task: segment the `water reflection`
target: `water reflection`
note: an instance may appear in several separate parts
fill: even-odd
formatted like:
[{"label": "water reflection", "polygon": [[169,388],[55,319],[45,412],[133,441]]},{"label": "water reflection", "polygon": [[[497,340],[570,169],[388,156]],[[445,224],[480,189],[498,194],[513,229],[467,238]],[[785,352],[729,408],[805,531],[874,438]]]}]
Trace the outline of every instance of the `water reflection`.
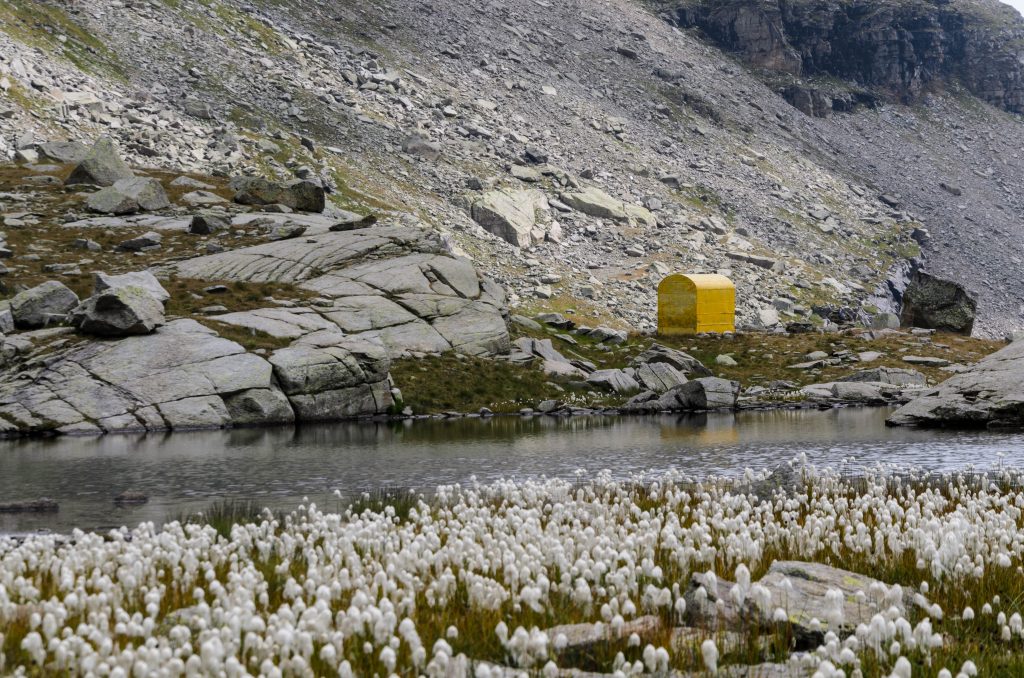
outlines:
[{"label": "water reflection", "polygon": [[[350,497],[364,490],[385,485],[432,489],[436,484],[502,477],[571,476],[579,467],[594,473],[605,468],[620,476],[645,469],[660,472],[671,468],[695,475],[736,473],[745,467],[762,468],[805,452],[817,463],[835,465],[852,456],[861,463],[886,462],[942,468],[991,465],[999,451],[1008,453],[1004,463],[1024,467],[1024,437],[1014,434],[932,432],[885,428],[883,409],[841,409],[824,411],[780,411],[661,417],[499,418],[331,425],[93,438],[64,438],[0,442],[0,503],[49,496],[61,504],[57,515],[0,514],[0,531],[108,527],[148,520],[160,521],[208,506],[216,497],[253,498],[274,508],[293,508],[304,496],[333,508],[339,503],[331,494],[337,488]],[[140,491],[151,497],[148,505],[115,508],[113,498],[124,490]]]}]

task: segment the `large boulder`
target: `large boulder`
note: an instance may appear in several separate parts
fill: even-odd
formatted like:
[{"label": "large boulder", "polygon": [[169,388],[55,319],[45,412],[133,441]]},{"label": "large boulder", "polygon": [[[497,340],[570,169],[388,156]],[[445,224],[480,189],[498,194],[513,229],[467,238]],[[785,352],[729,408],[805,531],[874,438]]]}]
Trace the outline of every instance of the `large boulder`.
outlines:
[{"label": "large boulder", "polygon": [[94,294],[110,289],[125,287],[140,287],[147,291],[153,298],[162,303],[166,303],[170,295],[155,276],[150,271],[137,271],[116,275],[112,275],[101,272],[94,273]]},{"label": "large boulder", "polygon": [[[904,615],[913,607],[928,608],[929,602],[912,587],[893,585],[853,572],[817,563],[798,561],[773,561],[765,575],[753,585],[748,581],[742,584],[700,574],[693,575],[684,596],[687,603],[685,615],[689,623],[705,628],[739,628],[751,623],[770,625],[776,623],[775,614],[780,609],[785,612],[797,648],[804,649],[820,645],[826,632],[831,631],[841,638],[851,635],[860,624],[868,625],[874,616],[893,607]],[[764,594],[754,594],[754,585],[764,589]]]},{"label": "large boulder", "polygon": [[66,185],[87,184],[102,186],[111,186],[119,180],[132,178],[135,174],[121,158],[113,141],[105,136],[98,140],[65,181]]},{"label": "large boulder", "polygon": [[713,377],[703,377],[685,383],[666,392],[658,401],[659,409],[666,410],[699,411],[726,409],[735,409],[740,390],[739,382]]},{"label": "large boulder", "polygon": [[118,215],[131,214],[141,211],[153,211],[163,209],[169,206],[170,202],[166,193],[158,180],[144,177],[134,177],[120,180],[111,185],[87,197],[87,208],[93,212]]},{"label": "large boulder", "polygon": [[295,210],[309,212],[323,212],[326,204],[324,187],[311,181],[300,179],[285,183],[274,182],[263,178],[238,176],[231,179],[230,186],[235,192],[234,201],[240,204],[257,205],[280,204]]},{"label": "large boulder", "polygon": [[1024,391],[1020,388],[1024,380],[1024,342],[1015,342],[983,359],[967,370],[950,378],[936,387],[925,391],[918,397],[894,412],[886,422],[891,425],[911,425],[925,427],[973,428],[1024,427]]},{"label": "large boulder", "polygon": [[82,162],[89,154],[90,149],[82,143],[74,141],[54,141],[37,144],[36,148],[41,160],[67,164],[76,164]]},{"label": "large boulder", "polygon": [[15,325],[23,329],[39,328],[51,324],[63,322],[69,312],[79,305],[79,298],[73,291],[58,281],[48,281],[37,286],[19,293],[11,300],[10,309]]},{"label": "large boulder", "polygon": [[108,337],[118,337],[150,333],[165,323],[163,304],[152,296],[148,290],[139,286],[122,286],[103,290],[88,299],[77,307],[71,314],[71,321],[82,333]]},{"label": "large boulder", "polygon": [[576,210],[593,217],[633,223],[639,222],[652,227],[657,225],[656,219],[647,209],[626,203],[610,196],[602,190],[592,186],[587,186],[573,192],[565,192],[560,195],[562,202]]},{"label": "large boulder", "polygon": [[904,326],[926,328],[966,335],[972,334],[977,308],[977,302],[973,295],[958,283],[941,279],[923,271],[917,271],[904,293],[902,304],[901,321]]},{"label": "large boulder", "polygon": [[520,248],[530,247],[543,237],[543,231],[537,229],[536,211],[548,208],[545,196],[541,191],[531,189],[518,191],[502,190],[489,191],[474,202],[471,208],[472,218],[487,231]]}]

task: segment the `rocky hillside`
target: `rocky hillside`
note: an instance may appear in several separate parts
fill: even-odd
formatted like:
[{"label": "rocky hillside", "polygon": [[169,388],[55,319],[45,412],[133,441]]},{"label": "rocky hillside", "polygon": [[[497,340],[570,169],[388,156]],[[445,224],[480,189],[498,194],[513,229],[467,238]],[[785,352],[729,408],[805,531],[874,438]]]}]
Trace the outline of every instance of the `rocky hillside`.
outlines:
[{"label": "rocky hillside", "polygon": [[[738,282],[739,323],[773,329],[794,321],[842,322],[896,309],[912,259],[939,275],[962,282],[979,297],[977,332],[993,336],[1020,326],[1021,197],[1023,188],[1016,64],[1004,58],[1022,21],[985,4],[1000,26],[948,5],[878,3],[859,35],[876,35],[898,53],[843,72],[835,70],[850,6],[781,5],[750,20],[768,26],[770,60],[758,61],[760,50],[715,32],[712,12],[663,3],[512,0],[480,4],[451,0],[368,2],[277,0],[130,0],[61,2],[12,0],[0,7],[0,149],[21,164],[40,162],[40,141],[113,136],[131,165],[230,176],[249,174],[322,183],[335,207],[431,229],[506,289],[513,309],[568,311],[642,331],[655,325],[655,282],[668,270],[725,271]],[[15,250],[4,283],[8,297],[39,275],[42,264]],[[779,91],[787,86],[831,92],[827,110],[797,109]],[[927,33],[941,46],[914,59],[906,51]],[[25,215],[5,196],[5,223],[9,236]],[[913,15],[923,27],[886,39],[892,25]],[[968,62],[995,75],[966,88]],[[904,98],[881,73],[890,72],[916,96]],[[974,40],[954,40],[954,14]],[[735,19],[732,37],[747,36],[748,19]]]}]

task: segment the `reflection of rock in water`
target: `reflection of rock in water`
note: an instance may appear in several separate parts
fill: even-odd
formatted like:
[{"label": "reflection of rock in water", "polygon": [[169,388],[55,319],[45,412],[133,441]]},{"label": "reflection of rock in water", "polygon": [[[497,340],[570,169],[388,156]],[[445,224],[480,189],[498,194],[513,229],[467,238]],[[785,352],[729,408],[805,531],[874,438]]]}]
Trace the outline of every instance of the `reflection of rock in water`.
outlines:
[{"label": "reflection of rock in water", "polygon": [[699,413],[689,414],[672,417],[663,417],[660,429],[660,438],[664,441],[687,441],[709,446],[729,444],[738,442],[740,438],[735,414],[730,412],[724,413]]}]

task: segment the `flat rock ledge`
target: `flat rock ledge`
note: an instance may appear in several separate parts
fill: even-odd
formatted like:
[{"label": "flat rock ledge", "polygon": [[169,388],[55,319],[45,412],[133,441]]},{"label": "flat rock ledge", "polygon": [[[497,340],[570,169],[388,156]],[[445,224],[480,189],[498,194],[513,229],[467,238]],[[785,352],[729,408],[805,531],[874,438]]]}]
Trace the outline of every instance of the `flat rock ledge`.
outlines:
[{"label": "flat rock ledge", "polygon": [[196,279],[292,283],[319,294],[327,303],[308,308],[268,308],[216,316],[215,321],[262,332],[277,338],[296,339],[324,331],[339,332],[384,346],[391,358],[412,354],[436,354],[451,351],[472,355],[508,354],[510,348],[505,291],[496,282],[478,274],[471,261],[451,256],[438,233],[425,230],[395,226],[326,233],[265,244],[191,259],[176,264],[172,270],[179,276]]},{"label": "flat rock ledge", "polygon": [[892,426],[945,427],[952,428],[977,428],[1024,427],[1024,353],[1024,342],[1017,341],[986,357],[965,371],[952,377],[934,388],[923,391],[918,397],[894,412],[886,422]]},{"label": "flat rock ledge", "polygon": [[390,361],[383,347],[339,333],[320,336],[317,344],[294,343],[263,358],[190,319],[172,321],[151,334],[110,341],[87,341],[69,345],[58,341],[27,365],[6,368],[0,376],[0,435],[52,433],[73,434],[214,428],[258,424],[274,424],[344,418],[383,412],[393,404],[388,373]]}]

